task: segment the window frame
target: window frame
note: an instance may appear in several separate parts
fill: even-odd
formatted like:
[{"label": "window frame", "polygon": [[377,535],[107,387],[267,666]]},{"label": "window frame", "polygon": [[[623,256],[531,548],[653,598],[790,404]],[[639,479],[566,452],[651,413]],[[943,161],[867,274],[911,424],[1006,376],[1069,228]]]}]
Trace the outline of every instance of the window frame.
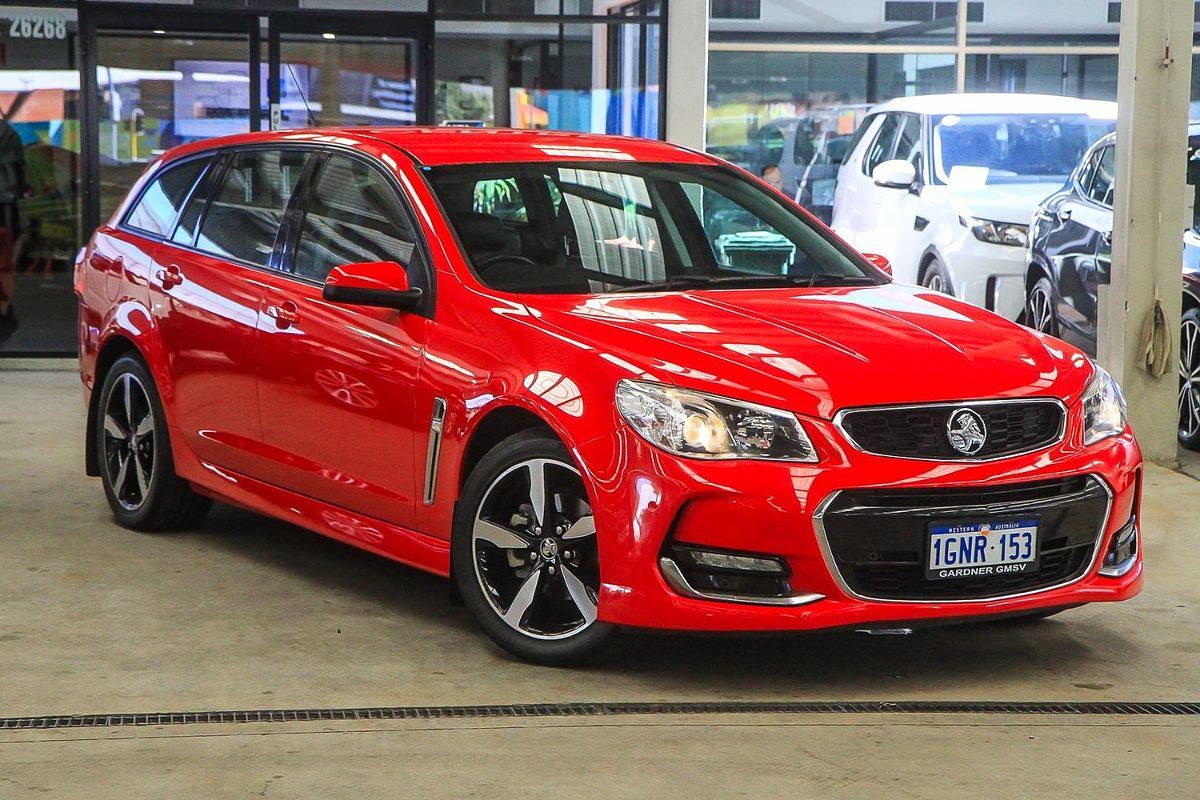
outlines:
[{"label": "window frame", "polygon": [[[332,157],[343,156],[359,160],[380,175],[391,190],[408,222],[414,237],[413,263],[404,266],[408,275],[410,287],[422,289],[421,304],[411,312],[430,319],[435,315],[437,281],[428,238],[415,211],[414,203],[397,178],[378,158],[355,148],[326,144],[304,148],[319,151],[319,155],[308,164],[293,194],[280,225],[275,248],[279,261],[273,260],[271,271],[287,279],[312,287],[324,287],[326,280],[317,281],[294,272],[295,254],[303,228],[303,220],[307,213],[307,202],[326,162]],[[397,154],[413,163],[417,163],[407,152],[399,148],[393,148]]]},{"label": "window frame", "polygon": [[[1100,173],[1102,163],[1106,154],[1112,151],[1115,160],[1115,144],[1110,143],[1100,147],[1094,155],[1093,161],[1095,167],[1088,179],[1087,185],[1083,188],[1083,197],[1089,202],[1101,208],[1111,210],[1113,204],[1096,199],[1092,194],[1092,188],[1095,183],[1096,178]],[[1113,193],[1116,179],[1114,159],[1112,179],[1106,190],[1105,197],[1111,197]]]},{"label": "window frame", "polygon": [[861,164],[861,172],[869,178],[873,178],[872,174],[874,167],[868,168],[868,163],[871,159],[871,153],[876,146],[890,120],[896,120],[896,127],[891,134],[891,141],[888,147],[887,156],[879,160],[875,165],[876,166],[890,159],[895,154],[895,150],[899,136],[902,130],[904,112],[896,111],[882,113],[882,120],[863,156]]},{"label": "window frame", "polygon": [[[312,178],[317,164],[330,154],[342,154],[362,160],[382,175],[397,197],[415,235],[414,253],[419,253],[421,283],[412,282],[413,270],[409,270],[410,284],[423,290],[422,304],[411,313],[432,319],[436,302],[436,276],[427,235],[415,212],[414,204],[397,177],[376,157],[350,146],[326,142],[265,142],[221,145],[190,154],[186,158],[208,156],[212,159],[181,209],[168,236],[155,238],[161,243],[200,256],[286,278],[310,286],[324,287],[324,281],[318,282],[296,274],[290,270],[290,259],[295,240],[292,226],[302,198],[307,196],[313,183]],[[219,190],[233,156],[248,150],[308,150],[315,155],[306,165],[286,206],[277,232],[271,256],[266,266],[235,258],[217,255],[197,247],[196,243],[214,193]],[[204,186],[205,190],[205,205],[190,243],[176,242],[172,238],[186,208],[196,197],[197,189]],[[393,147],[398,164],[402,158],[415,165],[415,160],[403,149]],[[205,177],[214,176],[205,186]]]},{"label": "window frame", "polygon": [[[162,242],[170,240],[181,217],[198,188],[203,185],[214,164],[220,160],[218,155],[209,150],[166,161],[162,161],[151,177],[144,183],[133,201],[129,203],[115,227],[125,232]],[[156,233],[139,227],[131,223],[129,219],[144,200],[147,192],[168,173],[195,161],[207,158],[207,162],[197,175],[185,193],[179,206],[164,233]]]}]

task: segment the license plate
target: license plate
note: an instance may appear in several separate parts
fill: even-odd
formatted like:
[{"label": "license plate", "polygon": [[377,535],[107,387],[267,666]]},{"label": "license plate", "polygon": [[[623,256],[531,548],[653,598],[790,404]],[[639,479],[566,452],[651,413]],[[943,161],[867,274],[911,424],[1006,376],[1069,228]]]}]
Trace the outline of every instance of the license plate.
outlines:
[{"label": "license plate", "polygon": [[1038,567],[1038,521],[1033,519],[974,522],[934,523],[930,529],[930,544],[926,576],[930,580],[960,578],[972,578],[1034,572]]}]

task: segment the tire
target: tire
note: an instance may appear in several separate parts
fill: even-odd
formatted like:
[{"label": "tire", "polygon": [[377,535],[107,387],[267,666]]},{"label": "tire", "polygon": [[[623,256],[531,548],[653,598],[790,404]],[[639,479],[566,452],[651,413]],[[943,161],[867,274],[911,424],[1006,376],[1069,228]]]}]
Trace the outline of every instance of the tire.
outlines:
[{"label": "tire", "polygon": [[209,511],[213,501],[194,492],[189,483],[176,476],[164,412],[155,384],[144,364],[133,356],[123,356],[112,366],[101,386],[95,435],[102,484],[115,519],[121,526],[142,531],[163,531],[198,525]]},{"label": "tire", "polygon": [[468,477],[456,510],[452,539],[452,573],[463,601],[488,636],[502,648],[525,660],[548,665],[564,665],[590,660],[610,644],[617,629],[595,619],[600,583],[600,568],[594,523],[583,480],[566,447],[547,432],[524,432],[505,439],[484,456]]},{"label": "tire", "polygon": [[1180,366],[1180,384],[1178,410],[1178,439],[1181,445],[1190,450],[1200,450],[1200,309],[1190,308],[1183,313],[1181,323]]},{"label": "tire", "polygon": [[921,285],[931,290],[953,296],[954,293],[948,272],[939,260],[933,259],[926,267],[921,277]]},{"label": "tire", "polygon": [[1051,336],[1059,337],[1059,329],[1054,310],[1054,299],[1053,289],[1050,281],[1045,275],[1041,275],[1027,291],[1025,314],[1025,323],[1028,327]]}]

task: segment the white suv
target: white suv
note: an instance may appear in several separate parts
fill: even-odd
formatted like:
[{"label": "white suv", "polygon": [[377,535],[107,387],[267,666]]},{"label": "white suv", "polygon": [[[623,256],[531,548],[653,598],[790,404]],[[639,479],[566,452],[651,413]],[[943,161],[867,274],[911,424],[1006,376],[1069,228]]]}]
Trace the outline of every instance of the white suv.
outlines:
[{"label": "white suv", "polygon": [[859,251],[887,257],[897,282],[924,285],[1016,319],[1023,310],[1028,225],[1040,201],[1060,188],[1088,146],[1115,127],[1117,104],[1056,96],[1011,94],[949,94],[895,99],[876,106],[859,127],[839,171],[831,226]]}]

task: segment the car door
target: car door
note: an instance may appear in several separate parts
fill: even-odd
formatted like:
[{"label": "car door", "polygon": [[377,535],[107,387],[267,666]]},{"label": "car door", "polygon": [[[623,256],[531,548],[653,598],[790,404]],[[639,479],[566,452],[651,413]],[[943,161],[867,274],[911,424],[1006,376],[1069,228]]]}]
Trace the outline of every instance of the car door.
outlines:
[{"label": "car door", "polygon": [[1046,211],[1055,217],[1056,227],[1048,238],[1054,252],[1060,333],[1064,339],[1090,352],[1095,349],[1098,309],[1098,285],[1108,280],[1108,269],[1111,261],[1112,195],[1115,172],[1115,148],[1111,145],[1099,149],[1082,175],[1082,184],[1056,204],[1047,207]]},{"label": "car door", "polygon": [[393,261],[408,268],[410,283],[432,294],[424,246],[419,243],[415,219],[395,179],[382,166],[366,156],[342,152],[323,155],[289,215],[285,263],[267,279],[267,292],[257,313],[260,360],[258,391],[264,438],[272,459],[270,481],[274,484],[346,509],[403,526],[412,526],[416,490],[414,393],[429,319],[421,314],[374,307],[343,305],[323,299],[323,283],[331,269],[342,264]]},{"label": "car door", "polygon": [[851,152],[839,172],[833,214],[834,230],[861,252],[879,252],[876,233],[884,221],[880,217],[879,193],[895,191],[875,186],[871,173],[876,165],[891,158],[900,128],[901,115],[895,112],[881,115],[873,124],[870,118],[863,126],[870,125],[862,141],[867,144]]},{"label": "car door", "polygon": [[204,462],[248,475],[259,473],[261,432],[258,420],[255,338],[257,311],[262,296],[261,269],[269,263],[288,196],[288,183],[294,184],[302,164],[290,165],[291,178],[282,174],[280,161],[267,158],[264,150],[226,154],[211,164],[204,180],[191,196],[176,226],[155,252],[156,267],[150,281],[151,307],[169,357],[172,387],[168,402],[174,413],[173,422],[191,450]]}]

